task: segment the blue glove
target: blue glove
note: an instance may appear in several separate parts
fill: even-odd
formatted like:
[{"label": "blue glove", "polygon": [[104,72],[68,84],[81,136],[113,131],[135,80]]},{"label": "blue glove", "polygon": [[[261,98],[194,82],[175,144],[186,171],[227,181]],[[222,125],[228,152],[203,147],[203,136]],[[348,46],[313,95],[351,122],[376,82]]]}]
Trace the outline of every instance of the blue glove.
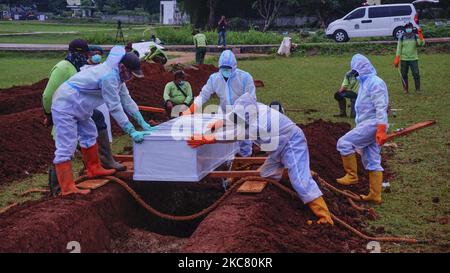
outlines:
[{"label": "blue glove", "polygon": [[152,131],[152,126],[147,123],[144,119],[142,115],[138,110],[137,112],[132,115],[133,117],[142,128],[145,131]]},{"label": "blue glove", "polygon": [[136,131],[133,125],[129,122],[122,128],[128,135],[130,135],[135,143],[140,143],[144,141],[145,134],[146,135],[150,134],[150,132],[145,132]]}]

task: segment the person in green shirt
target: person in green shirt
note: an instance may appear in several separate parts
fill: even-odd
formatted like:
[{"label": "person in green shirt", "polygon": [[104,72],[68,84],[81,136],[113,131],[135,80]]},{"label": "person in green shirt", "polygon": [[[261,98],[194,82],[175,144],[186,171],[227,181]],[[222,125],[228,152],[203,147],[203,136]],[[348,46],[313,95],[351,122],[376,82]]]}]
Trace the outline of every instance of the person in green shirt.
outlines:
[{"label": "person in green shirt", "polygon": [[204,62],[205,57],[207,49],[207,40],[205,34],[201,33],[200,34],[198,30],[194,30],[192,34],[193,35],[193,39],[196,51],[196,64],[203,64]]},{"label": "person in green shirt", "polygon": [[417,46],[424,46],[425,42],[421,28],[415,29],[412,23],[409,23],[404,26],[405,28],[405,33],[398,40],[396,54],[394,61],[394,66],[398,67],[400,62],[400,73],[401,73],[403,89],[405,93],[409,93],[408,86],[408,71],[411,67],[412,74],[414,79],[416,92],[421,93],[420,78],[418,62],[418,57]]},{"label": "person in green shirt", "polygon": [[[178,116],[178,113],[182,112],[189,108],[192,103],[193,99],[192,90],[191,86],[189,82],[185,81],[185,73],[181,70],[177,70],[174,74],[174,81],[169,82],[165,87],[163,97],[165,102],[165,106],[166,112],[169,118],[171,118],[174,116]],[[176,115],[172,115],[173,110],[178,107]]]},{"label": "person in green shirt", "polygon": [[352,69],[351,71],[347,72],[341,85],[341,87],[335,94],[334,98],[338,101],[339,109],[340,109],[339,113],[334,115],[334,117],[347,117],[346,108],[346,98],[350,99],[351,105],[351,112],[350,116],[353,118],[356,116],[355,111],[355,103],[357,98],[357,94],[359,87],[359,83],[356,78],[358,73]]},{"label": "person in green shirt", "polygon": [[168,57],[166,53],[155,44],[150,44],[148,53],[144,56],[144,60],[148,62],[153,61],[153,62],[165,65],[167,63],[168,59]]}]

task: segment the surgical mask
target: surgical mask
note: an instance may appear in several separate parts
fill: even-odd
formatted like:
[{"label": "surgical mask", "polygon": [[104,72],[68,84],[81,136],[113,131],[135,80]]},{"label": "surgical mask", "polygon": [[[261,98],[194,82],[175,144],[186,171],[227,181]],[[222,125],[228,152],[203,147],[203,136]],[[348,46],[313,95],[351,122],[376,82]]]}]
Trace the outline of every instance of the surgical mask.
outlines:
[{"label": "surgical mask", "polygon": [[96,54],[92,56],[91,59],[92,63],[97,64],[99,64],[102,60],[102,56],[98,54]]},{"label": "surgical mask", "polygon": [[220,72],[224,78],[230,78],[232,73],[232,69],[230,68],[220,68]]},{"label": "surgical mask", "polygon": [[411,28],[407,28],[406,30],[405,28],[405,32],[409,34],[410,33],[412,33],[412,29]]}]

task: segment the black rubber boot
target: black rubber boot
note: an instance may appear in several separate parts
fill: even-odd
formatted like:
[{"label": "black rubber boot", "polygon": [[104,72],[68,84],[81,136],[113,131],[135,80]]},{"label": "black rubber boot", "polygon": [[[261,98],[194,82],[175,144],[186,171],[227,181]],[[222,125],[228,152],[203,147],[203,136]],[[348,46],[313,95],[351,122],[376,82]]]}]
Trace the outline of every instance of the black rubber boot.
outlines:
[{"label": "black rubber boot", "polygon": [[406,95],[407,94],[409,93],[409,89],[408,78],[403,78],[403,91]]},{"label": "black rubber boot", "polygon": [[123,165],[114,160],[111,149],[107,130],[100,130],[98,133],[97,141],[98,145],[99,156],[100,162],[103,168],[108,169],[114,169],[117,171],[125,171],[126,167]]},{"label": "black rubber boot", "polygon": [[340,110],[339,114],[332,115],[335,117],[347,117],[346,110],[346,100],[344,99],[340,100],[338,100],[339,110]]},{"label": "black rubber boot", "polygon": [[48,175],[48,183],[50,191],[50,192],[53,197],[58,196],[61,191],[57,176],[56,171],[53,165],[49,168]]},{"label": "black rubber boot", "polygon": [[351,118],[355,118],[356,116],[355,105],[356,101],[355,100],[351,100],[351,115],[350,113]]},{"label": "black rubber boot", "polygon": [[416,78],[414,79],[415,85],[416,93],[421,93],[421,87],[420,78]]}]

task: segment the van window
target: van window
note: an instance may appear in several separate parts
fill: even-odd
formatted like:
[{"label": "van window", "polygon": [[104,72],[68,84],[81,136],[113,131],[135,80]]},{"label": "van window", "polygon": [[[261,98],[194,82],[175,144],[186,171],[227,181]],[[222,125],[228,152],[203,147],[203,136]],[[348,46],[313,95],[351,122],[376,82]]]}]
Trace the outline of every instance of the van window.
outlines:
[{"label": "van window", "polygon": [[363,18],[365,15],[365,11],[366,9],[364,8],[360,8],[362,9],[358,9],[349,14],[344,20],[349,20]]},{"label": "van window", "polygon": [[373,7],[369,8],[369,18],[373,18],[388,17],[390,16],[390,11],[389,7]]},{"label": "van window", "polygon": [[410,6],[408,6],[404,5],[406,6],[390,6],[391,16],[406,16],[411,14],[412,12],[412,10]]}]

